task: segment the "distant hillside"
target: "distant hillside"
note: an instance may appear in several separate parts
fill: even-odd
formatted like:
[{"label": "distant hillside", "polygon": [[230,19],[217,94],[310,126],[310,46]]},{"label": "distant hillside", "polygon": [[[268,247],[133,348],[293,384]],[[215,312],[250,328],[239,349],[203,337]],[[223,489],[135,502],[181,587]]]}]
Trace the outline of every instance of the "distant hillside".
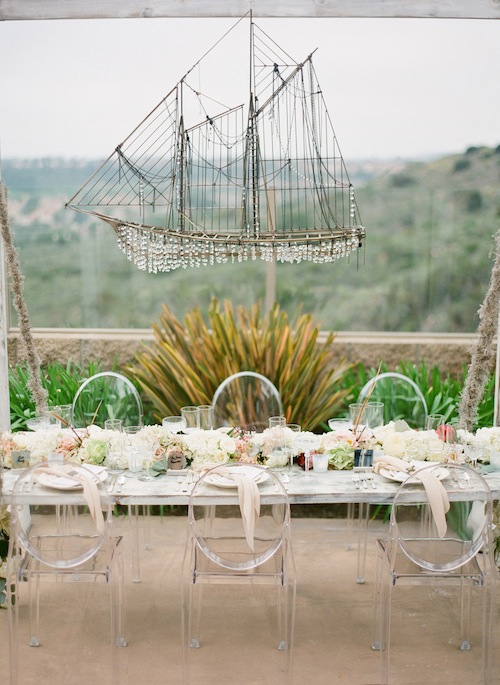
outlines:
[{"label": "distant hillside", "polygon": [[[314,313],[325,328],[339,330],[438,331],[474,331],[477,327],[477,311],[488,286],[492,263],[493,236],[500,227],[500,146],[493,148],[481,147],[427,162],[410,162],[402,160],[362,161],[347,165],[367,232],[366,248],[359,256],[330,265],[277,265],[277,298],[292,315],[298,307]],[[139,272],[119,251],[111,228],[64,208],[66,202],[96,169],[100,161],[46,159],[38,160],[3,160],[2,172],[9,196],[9,210],[26,280],[25,285],[33,326],[146,327],[157,317],[162,303],[167,301],[179,315],[196,304],[205,307],[213,295],[247,305],[264,295],[267,267],[261,261],[152,275]]]}]

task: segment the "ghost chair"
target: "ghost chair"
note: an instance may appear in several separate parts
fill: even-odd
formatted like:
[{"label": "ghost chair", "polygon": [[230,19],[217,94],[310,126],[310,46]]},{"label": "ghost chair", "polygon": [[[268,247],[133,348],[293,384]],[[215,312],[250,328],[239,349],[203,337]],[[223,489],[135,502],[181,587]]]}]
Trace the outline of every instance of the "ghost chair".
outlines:
[{"label": "ghost chair", "polygon": [[[209,470],[196,482],[190,495],[188,511],[188,533],[183,566],[182,609],[183,669],[184,685],[198,682],[197,675],[203,679],[204,658],[213,657],[212,650],[224,647],[228,638],[217,631],[214,637],[214,625],[222,625],[214,619],[214,611],[202,610],[203,600],[210,600],[217,591],[216,585],[224,585],[224,603],[219,605],[226,617],[235,617],[234,607],[225,596],[230,587],[237,589],[236,606],[255,598],[259,609],[268,611],[270,605],[265,600],[264,586],[270,586],[276,601],[276,610],[265,618],[264,633],[269,630],[268,623],[274,627],[275,636],[266,641],[270,651],[268,658],[261,652],[258,658],[271,663],[277,658],[272,655],[283,653],[276,666],[287,682],[291,682],[291,670],[295,601],[295,570],[290,537],[290,507],[286,491],[276,474],[259,466],[236,463],[217,466]],[[231,635],[231,656],[220,665],[229,670],[219,677],[220,682],[244,682],[244,676],[239,672],[237,630],[245,627],[245,603],[238,616],[237,625]],[[202,614],[209,614],[206,621],[202,621]],[[224,617],[217,619],[224,624]]]},{"label": "ghost chair", "polygon": [[212,402],[215,428],[224,426],[239,427],[245,430],[255,430],[261,432],[268,427],[268,417],[282,415],[283,409],[279,391],[269,379],[258,373],[250,371],[242,371],[229,376],[219,385],[214,394]]},{"label": "ghost chair", "polygon": [[369,395],[369,401],[375,401],[382,402],[384,406],[384,425],[391,421],[404,420],[410,428],[418,430],[424,429],[428,411],[426,400],[420,388],[411,378],[396,372],[386,372],[378,375],[368,381],[361,390],[358,397],[358,403],[362,403]]},{"label": "ghost chair", "polygon": [[[137,389],[131,381],[124,375],[111,371],[104,371],[91,376],[82,383],[75,395],[72,406],[73,424],[75,428],[84,428],[94,424],[104,429],[106,420],[111,419],[120,419],[123,426],[143,426],[143,407],[141,398]],[[140,545],[139,541],[140,515],[140,509],[137,505],[128,507],[132,539],[132,554],[133,576],[135,582],[140,582]],[[149,507],[142,506],[144,528],[145,548],[150,549],[150,536]]]},{"label": "ghost chair", "polygon": [[72,407],[74,427],[83,428],[93,424],[104,428],[106,419],[120,419],[123,426],[130,426],[143,425],[143,408],[141,399],[137,389],[129,379],[121,374],[109,371],[95,374],[84,381],[75,394]]},{"label": "ghost chair", "polygon": [[[108,587],[110,610],[103,604],[97,604],[102,617],[99,622],[109,619],[112,679],[113,685],[119,684],[118,648],[126,645],[123,629],[123,583],[122,537],[114,535],[112,509],[103,486],[103,477],[86,465],[42,463],[28,467],[17,480],[13,489],[11,505],[11,528],[7,566],[7,600],[10,646],[10,684],[15,685],[22,682],[19,678],[19,656],[21,638],[31,646],[49,650],[56,647],[50,629],[40,630],[40,613],[50,612],[51,607],[45,605],[56,592],[66,599],[69,585],[72,598],[72,612],[77,607],[83,592],[82,583],[92,583],[91,591],[101,599],[97,586],[101,583]],[[44,668],[48,656],[40,654],[40,669]],[[43,581],[51,581],[50,592],[42,593],[42,586],[49,590],[48,583]],[[25,602],[29,604],[27,621],[24,612]],[[48,600],[40,601],[47,595]]]},{"label": "ghost chair", "polygon": [[[411,378],[396,372],[386,372],[378,375],[368,381],[360,391],[357,402],[361,404],[366,401],[383,403],[384,416],[383,423],[387,424],[391,421],[404,421],[410,429],[423,430],[425,426],[428,410],[425,398],[419,387]],[[356,582],[364,584],[364,577],[367,547],[367,530],[370,513],[370,503],[359,503],[357,513],[357,523],[358,533]],[[355,507],[352,503],[348,508],[348,535],[351,546],[355,525]],[[363,423],[362,415],[359,423]]]},{"label": "ghost chair", "polygon": [[[391,657],[412,645],[418,653],[418,662],[428,664],[424,649],[440,640],[438,653],[445,658],[450,656],[450,650],[458,650],[455,658],[451,655],[459,670],[465,669],[467,657],[458,658],[461,651],[478,650],[472,668],[476,671],[479,662],[482,685],[490,683],[492,624],[493,620],[496,573],[492,535],[492,494],[487,484],[479,473],[466,466],[456,464],[431,465],[412,473],[401,485],[394,499],[387,538],[377,540],[378,554],[373,648],[381,651],[381,681],[383,685],[404,682],[405,675],[411,683],[419,680],[412,667],[401,672],[401,665],[393,668]],[[414,607],[424,606],[422,637],[417,634],[418,620],[413,618],[419,612],[405,610],[396,632],[393,628],[393,603],[398,600],[399,586],[411,586]],[[418,585],[440,589],[440,593],[431,596],[429,604],[424,604],[424,598],[415,599]],[[453,615],[456,625],[440,625],[437,636],[430,631],[432,611],[443,624]],[[473,632],[471,619],[473,606],[480,615]],[[446,610],[442,611],[438,600],[445,596]],[[451,681],[453,676],[447,669],[446,678]],[[445,673],[436,665],[436,673]]]}]

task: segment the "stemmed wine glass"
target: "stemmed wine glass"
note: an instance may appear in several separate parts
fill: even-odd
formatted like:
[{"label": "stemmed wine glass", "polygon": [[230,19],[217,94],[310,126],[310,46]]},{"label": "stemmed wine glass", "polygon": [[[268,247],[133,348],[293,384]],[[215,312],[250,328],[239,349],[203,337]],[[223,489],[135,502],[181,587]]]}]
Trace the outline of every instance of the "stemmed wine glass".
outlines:
[{"label": "stemmed wine glass", "polygon": [[463,449],[463,453],[470,463],[470,465],[476,470],[479,457],[483,454],[484,450],[483,446],[476,444],[472,444],[468,442],[467,438],[467,434],[462,433],[461,431],[457,431],[457,439]]}]

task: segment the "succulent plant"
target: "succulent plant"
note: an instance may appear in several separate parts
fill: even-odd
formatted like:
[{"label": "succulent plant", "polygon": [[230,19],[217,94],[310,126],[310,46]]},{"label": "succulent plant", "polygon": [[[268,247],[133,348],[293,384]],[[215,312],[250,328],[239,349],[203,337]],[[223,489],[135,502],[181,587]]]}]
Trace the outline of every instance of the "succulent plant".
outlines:
[{"label": "succulent plant", "polygon": [[320,340],[320,329],[309,314],[297,314],[292,322],[276,303],[269,313],[261,313],[261,303],[255,304],[248,310],[225,301],[222,305],[214,298],[209,308],[207,323],[198,307],[189,311],[182,322],[177,319],[167,305],[163,306],[159,322],[152,325],[154,340],[152,344],[145,344],[136,356],[135,362],[127,370],[153,405],[153,416],[158,420],[167,415],[179,414],[181,406],[211,403],[214,392],[220,383],[231,374],[246,370],[255,371],[269,378],[279,389],[287,421],[301,424],[304,430],[314,430],[335,414],[348,392],[341,386],[343,377],[350,367],[344,360],[336,361],[333,349],[334,333]]}]

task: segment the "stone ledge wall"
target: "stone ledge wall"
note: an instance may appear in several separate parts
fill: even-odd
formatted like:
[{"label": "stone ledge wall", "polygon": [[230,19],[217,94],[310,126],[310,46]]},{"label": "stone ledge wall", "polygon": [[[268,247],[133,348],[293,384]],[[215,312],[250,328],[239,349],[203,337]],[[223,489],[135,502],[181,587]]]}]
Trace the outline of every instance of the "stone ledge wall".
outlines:
[{"label": "stone ledge wall", "polygon": [[[356,333],[338,332],[334,344],[339,359],[344,358],[353,363],[361,363],[369,367],[377,367],[381,360],[390,368],[394,368],[401,360],[418,364],[424,362],[430,367],[437,366],[443,373],[459,374],[464,365],[469,364],[472,345],[476,339],[476,335],[448,334]],[[89,361],[100,361],[103,369],[111,368],[115,362],[119,366],[130,362],[138,350],[153,339],[152,331],[147,329],[32,329],[42,364],[55,361],[65,364],[69,361],[84,365]],[[18,330],[12,329],[8,336],[8,357],[11,365],[24,360],[25,354]],[[495,354],[492,350],[492,369],[494,365]]]}]

